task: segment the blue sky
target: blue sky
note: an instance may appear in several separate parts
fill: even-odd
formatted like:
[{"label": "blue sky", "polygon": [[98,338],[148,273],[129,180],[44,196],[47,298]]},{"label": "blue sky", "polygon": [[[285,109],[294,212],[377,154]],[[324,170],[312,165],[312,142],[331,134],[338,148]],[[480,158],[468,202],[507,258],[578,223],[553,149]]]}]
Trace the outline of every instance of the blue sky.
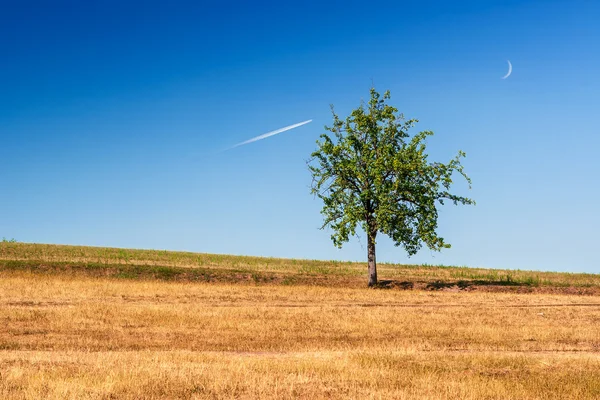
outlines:
[{"label": "blue sky", "polygon": [[[321,203],[309,193],[310,176],[305,163],[331,118],[329,103],[343,117],[367,97],[372,82],[380,91],[391,90],[393,103],[408,117],[420,119],[416,129],[436,132],[428,142],[432,160],[448,161],[460,148],[468,154],[464,164],[474,183],[471,191],[460,181],[455,190],[478,201],[475,207],[443,207],[439,231],[453,247],[438,254],[425,249],[411,259],[383,237],[378,242],[378,261],[445,264],[506,268],[599,272],[596,233],[600,221],[598,175],[600,72],[600,5],[593,1],[487,1],[307,2],[253,2],[3,1],[0,17],[0,236],[31,242],[162,249],[316,259],[366,260],[366,241],[354,239],[340,251],[331,244],[329,232],[319,230]],[[220,150],[258,135],[308,119],[313,123],[224,153]],[[507,58],[515,66],[509,79],[500,79],[507,71]]]}]

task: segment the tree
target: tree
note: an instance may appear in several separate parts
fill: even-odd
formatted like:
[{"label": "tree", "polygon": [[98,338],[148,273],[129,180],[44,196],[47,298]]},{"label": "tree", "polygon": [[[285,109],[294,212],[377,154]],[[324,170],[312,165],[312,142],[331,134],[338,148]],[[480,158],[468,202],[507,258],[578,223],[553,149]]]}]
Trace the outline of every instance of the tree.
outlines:
[{"label": "tree", "polygon": [[324,204],[321,213],[325,218],[321,229],[328,227],[334,232],[331,236],[334,245],[341,248],[351,235],[356,235],[356,228],[360,224],[367,237],[369,287],[377,284],[376,253],[376,237],[379,232],[390,237],[396,246],[402,246],[411,257],[424,245],[435,251],[451,247],[436,232],[438,224],[438,210],[436,206],[448,201],[458,204],[476,204],[472,199],[449,193],[455,172],[461,175],[471,188],[471,181],[464,171],[460,161],[466,154],[461,151],[446,164],[428,161],[426,151],[426,138],[434,133],[430,131],[423,131],[411,137],[407,131],[418,121],[414,119],[407,120],[395,108],[385,103],[390,97],[390,91],[385,92],[383,97],[372,87],[368,104],[363,103],[343,121],[336,114],[332,105],[333,125],[324,129],[333,133],[334,140],[327,134],[322,134],[308,164],[312,177],[311,193],[322,199]]}]

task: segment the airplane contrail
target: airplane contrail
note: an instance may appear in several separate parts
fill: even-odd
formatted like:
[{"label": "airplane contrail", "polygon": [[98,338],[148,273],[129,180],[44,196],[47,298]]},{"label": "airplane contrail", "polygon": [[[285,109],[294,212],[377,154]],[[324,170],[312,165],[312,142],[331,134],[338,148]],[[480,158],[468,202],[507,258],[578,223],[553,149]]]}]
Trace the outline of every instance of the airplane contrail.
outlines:
[{"label": "airplane contrail", "polygon": [[245,141],[237,144],[229,148],[227,150],[261,140],[274,135],[287,131],[312,122],[312,119],[309,120],[305,121],[284,127],[264,134],[255,137]]}]

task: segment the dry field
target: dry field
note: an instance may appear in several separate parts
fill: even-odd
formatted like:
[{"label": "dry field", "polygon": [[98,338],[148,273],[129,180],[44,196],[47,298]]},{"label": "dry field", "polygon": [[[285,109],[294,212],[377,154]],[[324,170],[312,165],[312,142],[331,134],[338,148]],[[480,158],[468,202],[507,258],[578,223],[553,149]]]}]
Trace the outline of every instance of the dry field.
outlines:
[{"label": "dry field", "polygon": [[[497,276],[504,272],[460,268],[404,267],[419,276],[412,283],[428,283],[426,272],[433,275],[431,290],[401,290],[409,285],[392,285],[391,289],[369,289],[359,286],[353,264],[330,267],[327,263],[257,259],[280,267],[255,267],[255,274],[276,278],[231,280],[244,276],[249,265],[203,265],[222,279],[195,280],[196,274],[174,274],[179,268],[194,269],[203,266],[152,262],[140,256],[123,264],[150,269],[154,266],[173,267],[145,274],[137,268],[121,270],[110,257],[97,260],[64,252],[54,258],[43,254],[15,254],[31,245],[0,244],[0,315],[0,398],[5,399],[277,398],[432,399],[600,399],[600,300],[597,277],[563,274],[516,272],[512,280],[489,280],[496,290],[487,291],[482,277],[475,286],[458,286],[449,271]],[[526,276],[543,276],[540,281],[529,282]],[[309,278],[316,278],[318,285],[308,285]],[[97,263],[107,265],[104,274]],[[564,284],[550,286],[552,280]]]}]

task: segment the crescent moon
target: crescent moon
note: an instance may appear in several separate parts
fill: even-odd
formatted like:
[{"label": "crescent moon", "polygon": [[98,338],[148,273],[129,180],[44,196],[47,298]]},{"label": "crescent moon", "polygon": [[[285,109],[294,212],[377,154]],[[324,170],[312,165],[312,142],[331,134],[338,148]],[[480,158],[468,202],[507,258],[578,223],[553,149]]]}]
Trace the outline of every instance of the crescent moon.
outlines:
[{"label": "crescent moon", "polygon": [[507,78],[511,75],[512,71],[512,65],[510,61],[508,60],[507,60],[509,68],[508,72],[504,77],[503,75],[502,79],[506,79]]}]

